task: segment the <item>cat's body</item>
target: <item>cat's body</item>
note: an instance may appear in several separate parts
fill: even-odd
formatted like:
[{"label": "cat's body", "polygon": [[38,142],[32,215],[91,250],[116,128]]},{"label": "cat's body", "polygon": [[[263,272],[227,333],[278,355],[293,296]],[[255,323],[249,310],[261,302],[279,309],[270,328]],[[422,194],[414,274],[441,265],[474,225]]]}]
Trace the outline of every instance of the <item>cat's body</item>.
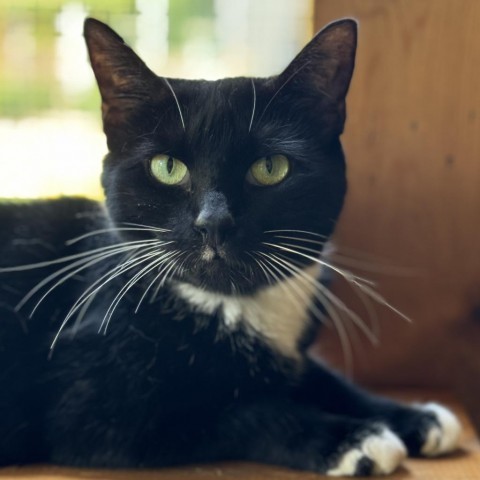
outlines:
[{"label": "cat's body", "polygon": [[[339,140],[344,120],[344,101],[353,68],[355,24],[349,20],[333,24],[317,36],[280,76],[267,79],[230,79],[214,82],[170,80],[154,76],[115,33],[92,19],[85,25],[91,60],[102,93],[104,124],[110,151],[104,164],[103,183],[106,193],[106,206],[82,198],[0,205],[0,259],[0,353],[2,388],[0,396],[0,462],[4,464],[43,461],[74,465],[122,467],[155,466],[234,459],[259,461],[339,475],[390,473],[407,453],[435,455],[455,448],[459,429],[455,417],[440,406],[406,407],[371,396],[354,388],[324,367],[313,363],[306,354],[317,326],[336,303],[317,278],[328,266],[320,254],[340,212],[346,187],[344,160]],[[31,318],[28,313],[41,301]]]}]

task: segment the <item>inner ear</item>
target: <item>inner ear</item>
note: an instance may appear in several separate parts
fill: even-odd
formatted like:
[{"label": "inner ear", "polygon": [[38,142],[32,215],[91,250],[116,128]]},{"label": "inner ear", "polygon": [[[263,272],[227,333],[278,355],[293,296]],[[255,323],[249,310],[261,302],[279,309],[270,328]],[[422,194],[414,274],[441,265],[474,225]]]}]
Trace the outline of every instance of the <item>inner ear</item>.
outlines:
[{"label": "inner ear", "polygon": [[85,21],[84,32],[91,64],[100,90],[102,101],[102,113],[105,132],[107,136],[109,147],[113,147],[119,140],[118,135],[127,135],[135,130],[134,114],[142,104],[149,102],[154,85],[159,79],[124,41],[121,37],[108,26],[97,20],[89,18]]},{"label": "inner ear", "polygon": [[357,41],[357,21],[350,19],[344,19],[330,24],[320,31],[303,49],[288,66],[279,77],[280,82],[289,83],[293,86],[310,94],[317,94],[325,96],[336,102],[342,103],[348,91],[354,67]]}]

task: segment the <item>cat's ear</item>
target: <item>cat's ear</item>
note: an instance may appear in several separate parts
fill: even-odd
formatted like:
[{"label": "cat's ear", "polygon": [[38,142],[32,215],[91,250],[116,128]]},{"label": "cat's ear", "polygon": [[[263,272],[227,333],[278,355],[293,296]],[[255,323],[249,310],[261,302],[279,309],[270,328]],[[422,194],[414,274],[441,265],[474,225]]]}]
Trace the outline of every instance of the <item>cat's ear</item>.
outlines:
[{"label": "cat's ear", "polygon": [[357,22],[352,19],[344,19],[329,24],[314,37],[293,60],[279,77],[279,82],[287,82],[298,88],[311,94],[324,95],[334,102],[343,103],[348,90],[354,67],[357,41]]},{"label": "cat's ear", "polygon": [[139,106],[149,100],[154,83],[158,78],[123,40],[120,36],[109,27],[98,20],[87,18],[84,24],[84,32],[90,60],[102,98],[102,113],[105,132],[110,146],[117,143],[117,135],[126,136],[134,128],[132,116]]}]

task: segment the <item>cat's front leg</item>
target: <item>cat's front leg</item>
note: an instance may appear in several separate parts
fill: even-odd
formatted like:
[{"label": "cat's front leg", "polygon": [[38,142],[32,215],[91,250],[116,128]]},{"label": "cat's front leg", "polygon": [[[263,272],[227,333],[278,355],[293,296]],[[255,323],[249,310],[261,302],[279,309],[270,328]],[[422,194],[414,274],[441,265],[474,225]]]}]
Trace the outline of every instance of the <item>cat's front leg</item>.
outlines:
[{"label": "cat's front leg", "polygon": [[385,398],[370,394],[363,390],[353,385],[329,370],[317,364],[311,363],[295,396],[302,402],[315,405],[331,413],[351,416],[359,419],[384,422],[400,437],[405,444],[410,456],[438,456],[453,451],[458,448],[461,426],[456,416],[448,409],[440,404],[434,403],[405,405]]},{"label": "cat's front leg", "polygon": [[209,461],[215,445],[220,445],[221,453],[215,452],[214,459],[237,459],[279,465],[302,470],[309,470],[333,476],[357,476],[389,474],[394,471],[407,455],[404,444],[384,423],[367,421],[323,413],[319,409],[289,401],[267,400],[263,402],[237,406],[222,415],[219,421],[215,440],[207,443],[201,459]]}]

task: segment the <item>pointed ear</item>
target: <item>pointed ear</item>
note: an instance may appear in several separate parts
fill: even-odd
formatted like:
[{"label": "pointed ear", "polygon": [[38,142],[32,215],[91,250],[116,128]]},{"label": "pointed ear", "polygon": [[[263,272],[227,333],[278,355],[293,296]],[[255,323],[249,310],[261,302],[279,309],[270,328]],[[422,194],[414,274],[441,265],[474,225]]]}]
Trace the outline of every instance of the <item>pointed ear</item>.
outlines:
[{"label": "pointed ear", "polygon": [[119,135],[128,136],[134,128],[132,120],[132,115],[142,103],[149,100],[154,82],[158,78],[123,40],[120,36],[109,27],[101,22],[92,18],[87,18],[84,24],[84,32],[90,60],[102,98],[102,113],[105,132],[110,146],[116,142]]},{"label": "pointed ear", "polygon": [[329,24],[312,39],[294,59],[280,76],[280,81],[288,82],[299,88],[312,94],[318,93],[326,96],[335,102],[343,103],[348,90],[354,67],[357,41],[357,22],[352,19],[344,19]]}]

